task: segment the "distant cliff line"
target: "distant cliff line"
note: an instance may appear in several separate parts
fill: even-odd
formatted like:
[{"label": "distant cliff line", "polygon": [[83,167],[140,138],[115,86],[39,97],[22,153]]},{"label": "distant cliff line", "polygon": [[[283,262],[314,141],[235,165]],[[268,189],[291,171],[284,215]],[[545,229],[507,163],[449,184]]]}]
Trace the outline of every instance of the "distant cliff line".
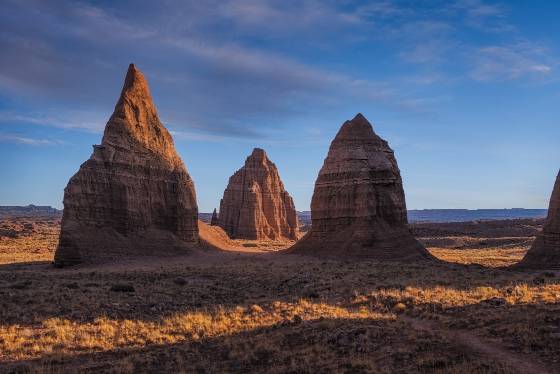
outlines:
[{"label": "distant cliff line", "polygon": [[[419,222],[464,222],[480,220],[496,220],[519,219],[536,219],[545,218],[547,214],[547,209],[537,209],[511,208],[509,209],[436,209],[408,210],[408,219],[410,223]],[[310,225],[311,221],[311,211],[297,211],[299,221],[301,225]],[[206,222],[210,222],[212,213],[200,213],[199,218]]]},{"label": "distant cliff line", "polygon": [[[512,208],[508,209],[434,209],[408,210],[408,218],[410,222],[464,222],[480,220],[502,220],[506,219],[541,218],[545,218],[547,213],[547,209],[537,209]],[[22,216],[27,215],[58,216],[62,216],[62,210],[54,208],[50,206],[39,206],[31,204],[26,206],[0,206],[0,216]],[[311,211],[298,211],[297,213],[300,224],[307,225],[311,223]],[[199,218],[203,221],[210,222],[212,213],[199,213]]]},{"label": "distant cliff line", "polygon": [[62,217],[62,210],[57,209],[50,206],[39,206],[31,204],[26,206],[0,206],[0,218],[9,217],[27,217],[31,216],[44,217]]}]

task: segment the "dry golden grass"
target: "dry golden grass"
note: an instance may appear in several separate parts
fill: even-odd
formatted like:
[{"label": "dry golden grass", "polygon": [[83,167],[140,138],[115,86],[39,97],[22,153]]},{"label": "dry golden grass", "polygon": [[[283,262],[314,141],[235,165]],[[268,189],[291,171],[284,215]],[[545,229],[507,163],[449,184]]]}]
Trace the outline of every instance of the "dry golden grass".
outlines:
[{"label": "dry golden grass", "polygon": [[499,248],[455,249],[431,247],[428,249],[433,255],[444,261],[463,264],[479,264],[488,267],[506,267],[514,264],[520,261],[528,249],[525,247]]},{"label": "dry golden grass", "polygon": [[137,348],[152,345],[174,344],[186,341],[195,342],[206,339],[269,327],[281,323],[293,324],[295,319],[300,322],[317,320],[321,318],[336,319],[353,319],[394,320],[394,315],[382,314],[363,308],[356,310],[351,310],[322,303],[315,303],[302,299],[295,303],[275,302],[265,307],[254,304],[249,307],[219,308],[214,311],[202,311],[175,313],[158,321],[150,321],[122,319],[115,319],[100,317],[86,323],[55,317],[44,320],[39,326],[23,326],[13,325],[0,328],[0,353],[0,358],[16,360],[29,359],[51,354],[70,354],[78,352],[109,351],[121,348]]},{"label": "dry golden grass", "polygon": [[[0,236],[0,265],[5,264],[42,261],[52,261],[56,247],[58,243],[60,219],[45,219],[33,220],[33,218],[25,218],[24,221],[34,221],[35,228],[33,233],[28,234],[23,231],[19,237],[14,238],[5,236]],[[7,227],[15,227],[21,229],[17,223],[22,219],[14,220],[9,220],[0,220],[0,225],[4,225]]]},{"label": "dry golden grass", "polygon": [[[142,261],[133,263],[57,270],[46,264],[8,264],[10,258],[41,261],[50,257],[55,244],[56,226],[29,237],[21,237],[0,246],[0,325],[0,371],[52,373],[61,372],[200,372],[271,373],[300,372],[503,373],[530,372],[506,354],[512,354],[533,369],[539,365],[559,372],[560,340],[560,281],[554,272],[517,272],[497,268],[512,263],[523,254],[524,248],[453,249],[431,248],[435,256],[457,263],[413,264],[381,263],[373,261],[324,261],[291,255],[223,253]],[[496,346],[474,347],[457,342],[451,334],[454,330],[464,332]],[[418,329],[406,319],[434,323],[438,329]],[[30,248],[44,248],[44,255],[36,257],[28,252]],[[505,355],[495,355],[496,349]]]}]

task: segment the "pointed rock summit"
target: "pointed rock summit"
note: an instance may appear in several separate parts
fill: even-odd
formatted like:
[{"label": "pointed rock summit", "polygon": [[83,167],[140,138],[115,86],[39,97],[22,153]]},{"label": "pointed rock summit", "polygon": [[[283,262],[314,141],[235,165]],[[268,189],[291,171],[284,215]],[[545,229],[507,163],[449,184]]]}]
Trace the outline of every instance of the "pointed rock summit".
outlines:
[{"label": "pointed rock summit", "polygon": [[147,82],[142,73],[136,68],[134,64],[130,64],[121,94],[114,111],[106,126],[101,146],[110,146],[116,148],[136,151],[140,147],[152,153],[154,157],[159,157],[162,161],[180,169],[184,166],[174,147],[172,137],[159,119],[156,109],[151,96]]},{"label": "pointed rock summit", "polygon": [[180,251],[198,244],[197,208],[194,184],[183,163],[175,150],[172,137],[159,119],[145,77],[132,63],[128,70],[121,95],[106,126],[101,145],[95,145],[92,155],[69,181],[64,194],[64,209],[60,240],[55,256],[55,265],[64,266],[84,262],[96,262],[137,255],[156,255]]},{"label": "pointed rock summit", "polygon": [[399,169],[393,151],[385,140],[376,135],[371,125],[363,115],[358,114],[350,121],[345,122],[332,142],[327,156],[317,178],[311,204],[312,227],[309,233],[289,250],[291,252],[331,257],[358,257],[393,260],[433,258],[411,234],[407,226],[407,214],[404,193]]},{"label": "pointed rock summit", "polygon": [[263,240],[297,240],[298,226],[295,207],[292,199],[284,187],[275,164],[270,161],[263,149],[255,148],[252,153],[246,160],[244,166],[231,177],[220,204],[219,224],[231,238]]},{"label": "pointed rock summit", "polygon": [[549,204],[548,213],[542,232],[537,237],[531,247],[517,267],[521,267],[537,269],[560,269],[560,172],[557,176]]}]

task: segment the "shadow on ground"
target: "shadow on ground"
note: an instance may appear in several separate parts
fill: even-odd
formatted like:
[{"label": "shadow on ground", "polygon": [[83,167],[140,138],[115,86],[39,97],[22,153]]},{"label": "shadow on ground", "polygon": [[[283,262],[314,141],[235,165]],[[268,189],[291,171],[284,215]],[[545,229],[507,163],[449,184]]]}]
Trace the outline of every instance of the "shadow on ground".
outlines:
[{"label": "shadow on ground", "polygon": [[387,372],[453,373],[476,372],[510,373],[514,371],[499,362],[493,362],[469,353],[436,334],[411,329],[405,322],[393,320],[357,319],[333,319],[323,318],[318,320],[295,322],[284,322],[267,327],[225,336],[203,338],[199,340],[167,345],[151,345],[139,348],[123,348],[113,351],[90,353],[56,354],[33,360],[7,363],[5,368],[17,373],[37,372],[65,372],[79,369],[84,372],[180,372],[211,373],[220,372],[243,373],[304,373],[327,372],[356,373]]}]

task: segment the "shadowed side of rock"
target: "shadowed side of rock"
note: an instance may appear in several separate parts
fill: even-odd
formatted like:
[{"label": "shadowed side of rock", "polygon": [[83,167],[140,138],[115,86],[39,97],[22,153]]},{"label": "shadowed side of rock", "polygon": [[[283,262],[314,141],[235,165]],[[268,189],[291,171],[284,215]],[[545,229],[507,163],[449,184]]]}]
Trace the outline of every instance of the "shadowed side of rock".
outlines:
[{"label": "shadowed side of rock", "polygon": [[548,214],[542,231],[537,237],[528,252],[519,264],[514,267],[541,269],[560,269],[560,172],[557,176],[549,204]]},{"label": "shadowed side of rock", "polygon": [[213,213],[212,213],[210,225],[213,226],[218,226],[219,224],[218,214],[216,209],[214,209]]},{"label": "shadowed side of rock", "polygon": [[219,225],[233,238],[260,240],[296,240],[298,235],[298,225],[295,207],[292,199],[284,187],[275,164],[269,160],[264,150],[255,147],[252,153],[246,160],[244,166],[231,176],[220,204]]},{"label": "shadowed side of rock", "polygon": [[387,142],[374,133],[372,125],[359,113],[354,119],[345,122],[332,142],[327,156],[317,178],[311,205],[312,228],[308,234],[292,247],[288,252],[330,257],[357,257],[392,260],[415,259],[429,259],[433,258],[423,246],[413,237],[408,228],[405,198],[399,169],[393,152]]},{"label": "shadowed side of rock", "polygon": [[159,119],[144,76],[134,65],[130,65],[122,92],[113,114],[107,123],[101,145],[94,146],[93,154],[70,180],[64,193],[64,209],[59,247],[55,255],[55,264],[59,266],[71,265],[82,262],[103,262],[140,255],[162,255],[170,253],[183,253],[187,249],[198,245],[197,205],[194,184],[176,151],[171,136]]}]

